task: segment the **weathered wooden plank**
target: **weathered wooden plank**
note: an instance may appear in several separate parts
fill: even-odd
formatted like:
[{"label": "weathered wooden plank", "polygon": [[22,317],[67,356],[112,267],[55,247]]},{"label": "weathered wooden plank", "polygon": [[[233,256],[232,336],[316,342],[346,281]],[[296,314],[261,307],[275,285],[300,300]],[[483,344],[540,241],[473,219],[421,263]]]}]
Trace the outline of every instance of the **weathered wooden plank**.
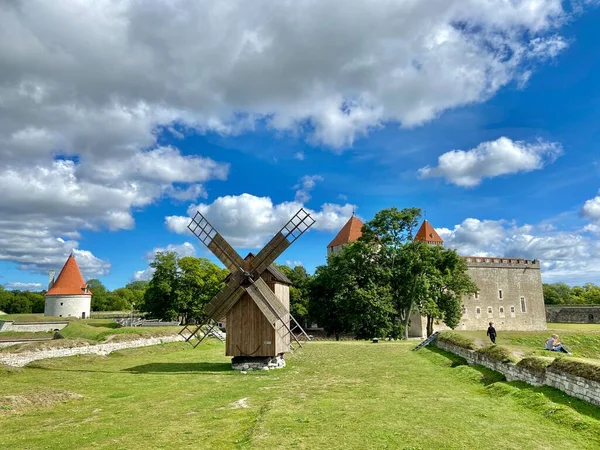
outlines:
[{"label": "weathered wooden plank", "polygon": [[276,314],[271,306],[270,306],[268,301],[257,287],[254,284],[244,288],[256,304],[257,306],[270,323],[273,328],[279,319],[279,318]]},{"label": "weathered wooden plank", "polygon": [[244,262],[243,260],[231,245],[217,232],[207,246],[228,269],[232,273],[238,270],[243,266]]},{"label": "weathered wooden plank", "polygon": [[256,286],[263,296],[267,302],[269,306],[273,309],[276,314],[278,319],[283,319],[284,315],[289,312],[284,306],[282,302],[274,293],[263,279],[260,278],[254,282],[254,286]]},{"label": "weathered wooden plank", "polygon": [[276,258],[280,255],[289,247],[289,243],[281,232],[278,232],[271,240],[258,254],[252,261],[253,273],[256,279],[268,266],[274,262]]}]

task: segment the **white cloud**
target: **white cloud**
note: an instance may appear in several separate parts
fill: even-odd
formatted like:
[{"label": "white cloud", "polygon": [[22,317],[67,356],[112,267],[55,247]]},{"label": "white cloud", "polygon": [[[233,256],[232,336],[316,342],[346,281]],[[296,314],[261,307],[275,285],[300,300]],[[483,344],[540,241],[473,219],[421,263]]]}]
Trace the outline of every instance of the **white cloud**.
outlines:
[{"label": "white cloud", "polygon": [[600,275],[600,241],[575,232],[563,231],[549,231],[547,227],[527,224],[520,226],[513,222],[501,220],[482,220],[469,218],[450,230],[446,228],[436,229],[444,241],[445,248],[455,248],[462,256],[479,256],[512,257],[541,260],[543,282],[564,281],[573,284],[595,281]]},{"label": "white cloud", "polygon": [[48,2],[41,0],[5,2],[0,14],[0,57],[4,63],[0,79],[2,156],[7,157],[33,156],[49,148],[87,154],[102,150],[115,155],[152,144],[155,125],[163,125],[177,137],[182,134],[174,122],[196,130],[232,133],[251,128],[257,119],[265,119],[275,129],[296,131],[308,123],[316,140],[332,146],[342,146],[389,120],[412,126],[428,121],[446,109],[484,100],[531,68],[534,62],[554,56],[567,45],[558,30],[568,19],[560,1],[448,0],[390,2],[369,0],[316,2],[227,1],[204,4],[191,0],[141,2],[133,0],[100,0],[96,2]]},{"label": "white cloud", "polygon": [[301,161],[305,159],[305,154],[302,152],[298,152],[294,154],[295,159],[297,159]]},{"label": "white cloud", "polygon": [[[268,241],[303,205],[297,201],[274,204],[269,197],[259,197],[247,193],[237,196],[225,196],[217,198],[210,204],[191,205],[187,212],[190,217],[194,215],[198,209],[222,235],[234,246],[245,248],[259,248]],[[345,223],[352,214],[355,206],[350,204],[341,205],[325,203],[319,211],[304,208],[316,221],[311,229],[331,231],[338,231]],[[186,226],[190,221],[189,217],[177,216],[169,216],[164,219],[168,229],[173,232],[183,234],[190,233]]]},{"label": "white cloud", "polygon": [[300,261],[296,260],[290,261],[291,260],[286,260],[285,264],[288,266],[293,268],[297,266],[303,266],[303,263]]},{"label": "white cloud", "polygon": [[40,291],[43,289],[41,283],[37,283],[15,282],[11,282],[3,284],[4,288],[7,290],[31,291]]},{"label": "white cloud", "polygon": [[503,175],[524,172],[528,172],[539,169],[550,163],[554,162],[562,153],[562,147],[557,143],[552,143],[539,140],[535,143],[527,143],[520,141],[513,141],[505,136],[493,141],[483,142],[473,149],[467,151],[459,150],[453,150],[443,154],[438,159],[438,166],[433,168],[427,166],[419,169],[420,178],[443,177],[449,182],[462,187],[472,187],[480,184],[483,178],[491,178]]},{"label": "white cloud", "polygon": [[594,198],[586,201],[583,206],[581,212],[582,216],[589,219],[600,223],[600,194]]},{"label": "white cloud", "polygon": [[310,191],[312,191],[316,185],[317,182],[323,181],[323,177],[319,175],[305,175],[300,181],[299,183],[294,186],[294,190],[296,188],[295,201],[301,203],[306,203],[311,198]]},{"label": "white cloud", "polygon": [[[190,256],[196,256],[196,250],[193,244],[185,242],[182,244],[170,244],[165,247],[157,247],[147,253],[144,257],[148,263],[154,260],[157,253],[161,253],[172,252],[176,253],[179,258]],[[150,280],[155,272],[154,268],[148,266],[146,269],[135,271],[132,277],[132,281]]]}]

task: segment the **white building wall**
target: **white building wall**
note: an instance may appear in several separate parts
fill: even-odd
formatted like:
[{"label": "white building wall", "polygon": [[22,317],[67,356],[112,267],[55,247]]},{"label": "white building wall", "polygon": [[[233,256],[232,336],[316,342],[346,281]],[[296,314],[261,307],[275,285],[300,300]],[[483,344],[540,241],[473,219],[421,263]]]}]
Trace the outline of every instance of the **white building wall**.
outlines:
[{"label": "white building wall", "polygon": [[91,295],[58,295],[56,296],[46,296],[44,315],[46,316],[61,317],[68,317],[89,318],[91,310]]}]

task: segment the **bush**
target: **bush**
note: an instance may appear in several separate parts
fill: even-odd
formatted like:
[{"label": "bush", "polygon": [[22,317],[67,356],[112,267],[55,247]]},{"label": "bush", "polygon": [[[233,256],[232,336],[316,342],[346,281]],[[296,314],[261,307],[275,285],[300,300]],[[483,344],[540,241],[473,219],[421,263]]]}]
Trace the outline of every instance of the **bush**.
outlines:
[{"label": "bush", "polygon": [[555,360],[548,366],[559,371],[598,382],[600,382],[600,366],[570,358],[566,358],[562,357]]},{"label": "bush", "polygon": [[523,359],[517,363],[517,366],[528,369],[533,372],[539,374],[543,374],[548,366],[552,363],[552,359],[541,358],[537,357],[529,357]]},{"label": "bush", "polygon": [[498,361],[507,363],[510,362],[515,362],[515,358],[509,350],[503,347],[497,345],[493,345],[478,349],[477,353],[484,355],[491,359]]},{"label": "bush", "polygon": [[441,332],[438,336],[437,340],[444,342],[455,345],[462,348],[470,350],[474,350],[476,347],[473,339],[468,337],[463,336],[455,333],[449,332]]}]

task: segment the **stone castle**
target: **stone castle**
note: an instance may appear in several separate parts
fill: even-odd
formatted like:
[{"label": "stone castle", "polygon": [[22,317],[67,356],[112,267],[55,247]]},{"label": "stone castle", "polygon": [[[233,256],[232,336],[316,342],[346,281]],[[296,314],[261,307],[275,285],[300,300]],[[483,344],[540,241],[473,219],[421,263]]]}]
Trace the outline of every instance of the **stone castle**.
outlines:
[{"label": "stone castle", "polygon": [[77,317],[85,319],[90,317],[92,292],[88,288],[87,284],[84,280],[74,255],[71,253],[55,281],[54,276],[54,271],[50,271],[49,284],[48,289],[45,295],[45,304],[44,315],[56,317]]},{"label": "stone castle", "polygon": [[[527,331],[546,330],[546,317],[539,260],[530,260],[515,258],[477,257],[463,256],[468,268],[468,274],[479,289],[477,294],[463,296],[461,322],[456,329],[465,330],[486,330],[490,321],[497,330],[518,330]],[[337,253],[345,244],[355,241],[362,235],[361,231],[363,224],[356,216],[352,216],[327,247],[327,255]],[[426,219],[415,236],[415,240],[425,242],[430,245],[443,245],[443,240]],[[426,318],[417,313],[412,313],[409,337],[426,337]],[[433,331],[449,329],[442,323],[436,323]]]}]

